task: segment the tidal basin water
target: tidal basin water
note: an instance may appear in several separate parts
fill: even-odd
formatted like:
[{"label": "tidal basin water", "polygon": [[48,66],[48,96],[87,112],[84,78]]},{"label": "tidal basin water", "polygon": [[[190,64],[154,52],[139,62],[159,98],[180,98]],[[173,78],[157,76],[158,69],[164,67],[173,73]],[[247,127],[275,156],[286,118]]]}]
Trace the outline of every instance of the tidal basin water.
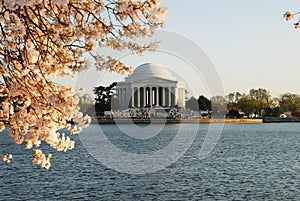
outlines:
[{"label": "tidal basin water", "polygon": [[[75,149],[66,153],[53,153],[52,166],[48,171],[31,163],[31,151],[26,151],[23,147],[14,145],[11,140],[7,140],[8,131],[0,133],[0,153],[13,153],[14,157],[11,164],[0,163],[0,200],[223,200],[300,200],[300,123],[283,123],[281,124],[229,124],[225,125],[223,132],[217,144],[211,154],[203,160],[199,160],[198,155],[209,125],[200,125],[193,143],[181,158],[169,166],[156,172],[137,175],[118,172],[105,166],[99,161],[92,157],[80,140],[79,136],[74,136],[76,143]],[[122,133],[116,125],[101,125],[102,130],[110,141],[124,151],[136,153],[149,153],[167,146],[175,136],[178,125],[166,125],[162,132],[149,139],[135,139]],[[91,125],[90,131],[98,132],[100,125]],[[48,152],[52,150],[43,145]]]}]

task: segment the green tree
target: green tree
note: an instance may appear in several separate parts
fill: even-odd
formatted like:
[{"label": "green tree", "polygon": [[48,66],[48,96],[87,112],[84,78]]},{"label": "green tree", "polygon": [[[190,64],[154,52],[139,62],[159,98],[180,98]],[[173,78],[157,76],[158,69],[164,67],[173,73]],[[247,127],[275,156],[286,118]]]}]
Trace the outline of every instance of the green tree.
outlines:
[{"label": "green tree", "polygon": [[249,93],[249,96],[254,99],[253,101],[255,106],[255,110],[258,115],[263,116],[264,112],[265,109],[270,107],[272,105],[272,101],[270,93],[268,90],[261,88],[257,89],[251,89]]},{"label": "green tree", "polygon": [[95,95],[95,101],[96,101],[95,105],[96,115],[98,116],[102,116],[104,115],[104,111],[110,111],[112,108],[112,97],[114,93],[115,88],[117,84],[116,82],[115,82],[108,86],[101,86],[95,87],[93,91]]},{"label": "green tree", "polygon": [[239,108],[239,110],[244,111],[247,116],[252,113],[257,111],[254,109],[257,108],[257,102],[254,98],[249,96],[245,96],[245,97],[240,98],[237,104],[237,108]]},{"label": "green tree", "polygon": [[284,112],[282,108],[277,106],[278,107],[269,107],[265,109],[265,116],[279,117],[283,112]]},{"label": "green tree", "polygon": [[226,116],[227,110],[227,104],[226,99],[222,96],[213,96],[211,99],[211,105],[212,117],[216,117],[216,118],[220,117],[222,118]]},{"label": "green tree", "polygon": [[186,108],[189,108],[195,111],[199,111],[199,106],[198,102],[196,98],[192,96],[192,97],[187,100],[186,103]]},{"label": "green tree", "polygon": [[228,111],[233,110],[238,110],[237,105],[238,102],[241,97],[245,96],[246,95],[239,92],[232,92],[228,94],[225,98],[227,102],[227,107]]},{"label": "green tree", "polygon": [[200,95],[198,99],[197,99],[199,107],[199,110],[207,110],[211,111],[211,101],[207,98],[205,96],[201,95],[201,97]]},{"label": "green tree", "polygon": [[300,110],[300,96],[298,94],[286,93],[284,94],[282,94],[279,99],[279,104],[283,111],[287,112],[288,111],[295,112],[299,110]]}]

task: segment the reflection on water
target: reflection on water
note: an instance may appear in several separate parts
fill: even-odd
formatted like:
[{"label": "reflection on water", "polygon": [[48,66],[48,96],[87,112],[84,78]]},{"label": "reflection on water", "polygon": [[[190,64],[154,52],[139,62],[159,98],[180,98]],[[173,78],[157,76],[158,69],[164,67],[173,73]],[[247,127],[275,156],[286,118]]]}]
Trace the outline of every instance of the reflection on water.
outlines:
[{"label": "reflection on water", "polygon": [[[134,175],[117,172],[108,168],[92,157],[85,149],[78,136],[74,136],[76,140],[76,148],[68,153],[54,153],[52,160],[52,167],[48,171],[31,164],[31,151],[26,151],[21,147],[14,146],[11,140],[6,140],[7,131],[0,135],[0,153],[14,153],[13,163],[7,165],[0,163],[0,200],[264,200],[300,200],[299,186],[300,182],[300,124],[258,124],[252,125],[226,124],[223,133],[211,155],[202,161],[198,159],[200,147],[205,137],[208,125],[200,125],[195,140],[189,149],[179,160],[168,167],[157,172],[140,175]],[[149,153],[167,146],[175,137],[174,130],[177,125],[168,125],[161,133],[150,139],[135,139],[120,133],[115,125],[103,125],[102,128],[107,138],[115,145],[121,149],[134,153]],[[99,129],[98,125],[92,125],[95,129]]]}]

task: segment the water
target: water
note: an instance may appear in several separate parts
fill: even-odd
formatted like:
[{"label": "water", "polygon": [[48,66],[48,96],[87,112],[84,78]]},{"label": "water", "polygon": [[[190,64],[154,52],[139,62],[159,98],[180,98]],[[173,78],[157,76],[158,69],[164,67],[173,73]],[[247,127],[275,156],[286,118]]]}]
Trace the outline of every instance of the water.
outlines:
[{"label": "water", "polygon": [[[223,200],[300,200],[300,143],[300,124],[292,123],[285,123],[281,124],[256,124],[250,125],[242,124],[227,124],[213,152],[204,160],[198,160],[199,151],[209,125],[200,125],[195,140],[186,153],[176,162],[157,172],[140,175],[135,175],[117,172],[103,165],[89,154],[77,136],[74,136],[76,143],[75,149],[66,153],[53,153],[51,170],[45,170],[31,163],[31,151],[25,151],[22,147],[13,145],[11,140],[6,140],[7,131],[0,134],[0,152],[15,154],[13,161],[9,166],[0,162],[0,200]],[[167,125],[162,134],[147,140],[137,140],[124,135],[113,125],[103,125],[102,127],[108,139],[122,150],[138,153],[151,153],[166,146],[175,136],[176,125]],[[93,125],[89,128],[98,131],[98,125]]]}]

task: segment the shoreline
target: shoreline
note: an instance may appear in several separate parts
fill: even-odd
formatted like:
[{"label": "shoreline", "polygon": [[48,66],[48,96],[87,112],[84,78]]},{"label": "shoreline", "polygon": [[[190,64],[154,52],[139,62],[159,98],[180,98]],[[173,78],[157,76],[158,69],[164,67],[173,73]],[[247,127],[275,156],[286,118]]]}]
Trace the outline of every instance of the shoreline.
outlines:
[{"label": "shoreline", "polygon": [[300,121],[300,119],[298,118],[282,118],[270,117],[266,117],[263,119],[263,123],[299,123]]},{"label": "shoreline", "polygon": [[157,124],[202,124],[219,123],[223,123],[228,124],[226,123],[237,124],[261,124],[263,123],[263,119],[230,119],[227,118],[223,119],[92,119],[91,125],[92,124],[128,124],[132,123],[137,124],[148,124],[152,123]]}]

